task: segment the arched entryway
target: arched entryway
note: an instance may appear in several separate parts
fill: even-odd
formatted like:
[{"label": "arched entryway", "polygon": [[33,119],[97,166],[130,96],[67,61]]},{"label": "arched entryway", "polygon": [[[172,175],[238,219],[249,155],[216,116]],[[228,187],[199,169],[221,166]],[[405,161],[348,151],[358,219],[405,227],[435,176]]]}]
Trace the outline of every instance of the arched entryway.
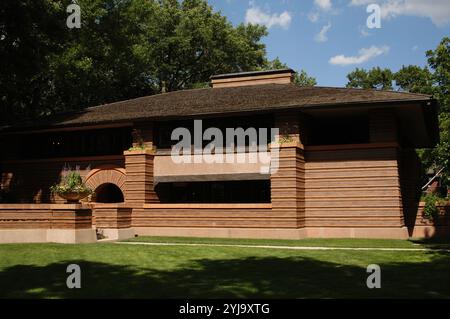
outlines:
[{"label": "arched entryway", "polygon": [[124,168],[118,168],[107,166],[103,166],[105,167],[93,169],[87,176],[86,179],[86,185],[93,189],[95,194],[92,199],[93,201],[101,203],[120,203],[125,201],[125,186],[126,176]]},{"label": "arched entryway", "polygon": [[102,203],[120,203],[124,202],[124,196],[120,188],[114,184],[110,183],[104,183],[95,189],[95,202]]}]

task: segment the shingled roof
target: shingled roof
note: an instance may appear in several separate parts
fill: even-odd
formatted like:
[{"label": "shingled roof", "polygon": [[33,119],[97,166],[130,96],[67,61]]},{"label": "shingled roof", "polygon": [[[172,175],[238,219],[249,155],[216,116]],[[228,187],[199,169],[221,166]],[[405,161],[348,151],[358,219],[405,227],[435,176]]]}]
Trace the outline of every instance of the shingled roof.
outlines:
[{"label": "shingled roof", "polygon": [[292,84],[267,84],[263,85],[222,88],[212,88],[185,90],[149,96],[92,107],[86,109],[82,111],[49,116],[38,121],[25,122],[8,129],[42,126],[74,126],[151,119],[175,118],[206,115],[255,112],[312,107],[340,107],[344,105],[414,102],[422,102],[431,101],[431,97],[427,95],[388,91],[325,87],[302,87]]}]

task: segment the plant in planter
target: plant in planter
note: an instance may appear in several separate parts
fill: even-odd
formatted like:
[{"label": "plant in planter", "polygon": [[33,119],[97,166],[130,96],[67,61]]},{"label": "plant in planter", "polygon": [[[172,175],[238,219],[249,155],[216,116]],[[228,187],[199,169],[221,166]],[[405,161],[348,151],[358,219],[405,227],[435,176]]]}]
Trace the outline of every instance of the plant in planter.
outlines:
[{"label": "plant in planter", "polygon": [[78,171],[79,170],[73,171],[69,169],[64,170],[63,176],[61,182],[57,184],[50,187],[50,191],[54,194],[56,194],[65,199],[70,203],[79,203],[80,200],[85,198],[93,193],[93,190],[86,186],[81,177]]},{"label": "plant in planter", "polygon": [[144,140],[142,136],[141,130],[137,129],[133,129],[132,133],[133,141],[133,146],[128,149],[130,151],[135,151],[144,150],[147,148],[145,144]]},{"label": "plant in planter", "polygon": [[283,134],[279,136],[278,140],[278,144],[281,145],[291,143],[294,141],[293,137],[288,134]]}]

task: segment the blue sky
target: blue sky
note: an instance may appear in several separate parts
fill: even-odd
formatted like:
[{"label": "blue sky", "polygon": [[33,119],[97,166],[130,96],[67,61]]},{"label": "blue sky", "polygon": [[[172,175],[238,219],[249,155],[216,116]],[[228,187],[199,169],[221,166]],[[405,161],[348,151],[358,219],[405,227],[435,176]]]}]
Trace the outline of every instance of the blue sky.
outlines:
[{"label": "blue sky", "polygon": [[[246,23],[256,23],[265,24],[269,29],[269,36],[264,39],[269,59],[278,57],[292,68],[297,70],[304,69],[310,75],[316,77],[319,86],[345,86],[347,74],[357,67],[370,68],[376,66],[387,67],[394,71],[398,70],[403,65],[413,64],[422,66],[426,65],[425,50],[434,49],[444,36],[450,36],[450,0],[250,0],[208,0],[214,9],[223,13],[233,24]],[[365,11],[369,4],[377,4],[381,10],[381,28],[368,29],[366,22],[370,14]]]}]

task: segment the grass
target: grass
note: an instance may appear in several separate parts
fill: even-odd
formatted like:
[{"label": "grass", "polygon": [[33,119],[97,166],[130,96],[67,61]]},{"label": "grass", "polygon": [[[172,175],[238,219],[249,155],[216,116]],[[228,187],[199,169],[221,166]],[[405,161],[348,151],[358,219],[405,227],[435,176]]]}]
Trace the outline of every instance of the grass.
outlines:
[{"label": "grass", "polygon": [[450,249],[450,243],[447,239],[411,240],[374,239],[357,239],[353,238],[325,239],[309,239],[293,240],[271,239],[240,239],[222,238],[168,237],[143,237],[137,237],[130,239],[124,241],[129,242],[141,242],[164,243],[178,243],[201,244],[219,244],[262,245],[285,246],[318,247],[322,246],[329,247],[342,247],[359,248],[363,247],[372,248],[432,248]]},{"label": "grass", "polygon": [[[111,243],[99,243],[79,245],[44,244],[0,244],[0,298],[7,298],[450,298],[450,253],[439,251],[313,251],[253,248],[197,246],[164,246],[122,245]],[[337,239],[289,241],[281,240],[253,240],[174,238],[147,238],[141,237],[132,241],[219,243],[321,246],[348,247],[397,247],[407,248],[430,247],[431,243],[418,243],[403,241]],[[82,289],[70,289],[66,288],[67,266],[73,263],[80,265],[82,273]],[[378,264],[381,268],[382,289],[367,289],[366,284],[367,274],[366,267],[370,264]]]}]

